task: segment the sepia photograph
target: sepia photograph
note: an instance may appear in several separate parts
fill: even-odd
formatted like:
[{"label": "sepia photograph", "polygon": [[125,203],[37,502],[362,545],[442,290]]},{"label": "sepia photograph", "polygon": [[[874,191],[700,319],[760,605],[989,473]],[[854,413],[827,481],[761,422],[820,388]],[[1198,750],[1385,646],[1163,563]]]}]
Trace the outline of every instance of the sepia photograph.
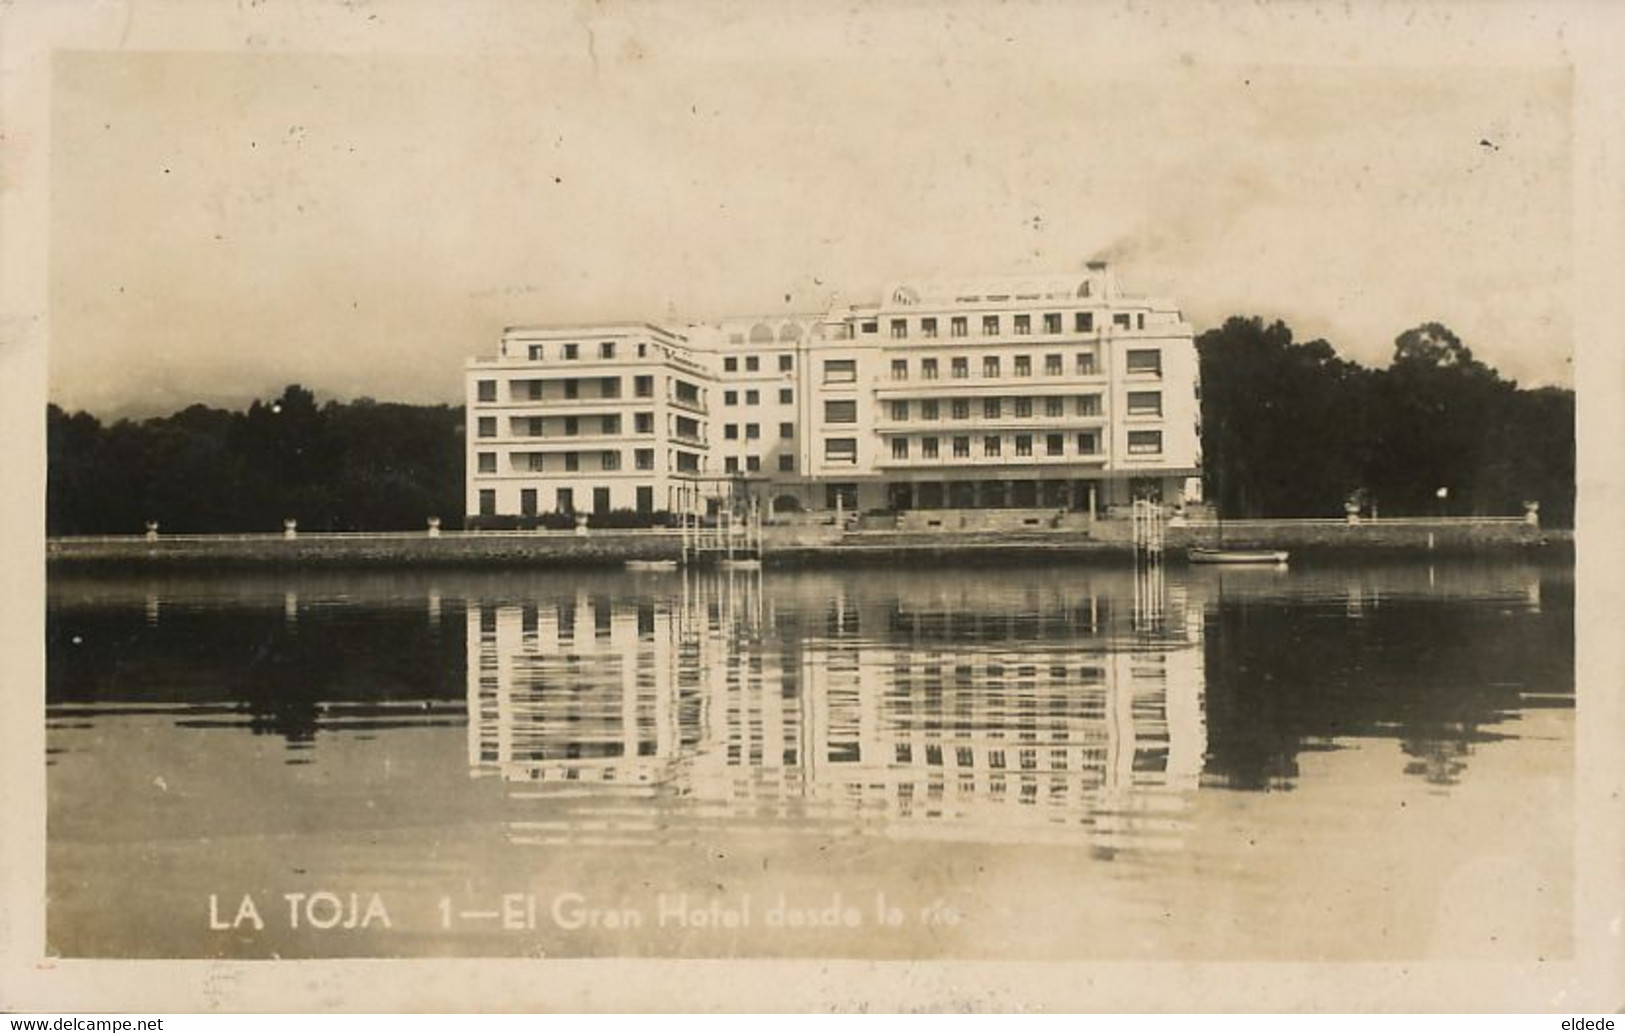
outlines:
[{"label": "sepia photograph", "polygon": [[6,425],[9,542],[6,889],[0,1005],[22,1011],[540,1010],[1617,1011],[1621,998],[1618,610],[1616,568],[1616,463],[1619,378],[1617,331],[1620,76],[1596,71],[1618,19],[1596,5],[907,4],[162,2],[5,4]]}]

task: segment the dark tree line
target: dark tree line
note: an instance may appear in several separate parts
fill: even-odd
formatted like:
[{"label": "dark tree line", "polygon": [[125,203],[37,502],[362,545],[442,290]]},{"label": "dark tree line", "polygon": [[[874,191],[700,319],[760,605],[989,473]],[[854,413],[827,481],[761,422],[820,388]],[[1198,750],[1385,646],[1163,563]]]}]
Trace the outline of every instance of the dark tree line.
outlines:
[{"label": "dark tree line", "polygon": [[1389,368],[1376,371],[1342,359],[1323,339],[1297,343],[1285,324],[1235,316],[1197,339],[1201,365],[1205,491],[1225,516],[1338,516],[1351,496],[1382,515],[1518,515],[1525,500],[1540,501],[1543,523],[1572,526],[1575,484],[1574,393],[1550,387],[1524,391],[1475,358],[1455,334],[1434,322],[1401,333]]},{"label": "dark tree line", "polygon": [[277,531],[286,516],[308,530],[422,530],[428,516],[440,516],[447,528],[460,525],[463,507],[463,413],[460,407],[378,403],[368,399],[318,405],[310,391],[292,384],[273,402],[255,402],[242,413],[195,405],[166,417],[102,425],[94,416],[48,407],[47,525],[49,534],[138,534],[147,520],[157,520],[165,533]]}]

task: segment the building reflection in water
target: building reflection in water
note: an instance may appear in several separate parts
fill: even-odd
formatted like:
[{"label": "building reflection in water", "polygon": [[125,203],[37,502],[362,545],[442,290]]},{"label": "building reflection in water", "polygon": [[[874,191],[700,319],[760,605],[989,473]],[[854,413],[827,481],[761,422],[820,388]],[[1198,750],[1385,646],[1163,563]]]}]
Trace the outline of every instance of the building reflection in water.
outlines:
[{"label": "building reflection in water", "polygon": [[1011,600],[943,592],[943,581],[899,579],[896,591],[857,599],[832,582],[833,595],[764,596],[761,572],[710,572],[656,579],[661,592],[634,598],[586,592],[545,604],[469,602],[469,761],[476,776],[500,776],[514,801],[547,801],[508,826],[517,841],[582,845],[692,842],[721,830],[870,834],[943,840],[1083,843],[1103,852],[1177,844],[1186,795],[1197,788],[1206,747],[1201,611],[1160,579],[1136,582],[1131,612],[1120,615],[1107,595],[1037,588]]}]

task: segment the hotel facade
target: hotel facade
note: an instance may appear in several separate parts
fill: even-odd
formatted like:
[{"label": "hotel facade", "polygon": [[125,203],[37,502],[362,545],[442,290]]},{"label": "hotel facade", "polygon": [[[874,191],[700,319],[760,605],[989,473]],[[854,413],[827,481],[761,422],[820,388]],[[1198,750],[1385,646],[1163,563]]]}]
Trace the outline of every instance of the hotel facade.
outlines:
[{"label": "hotel facade", "polygon": [[496,356],[476,358],[467,365],[467,512],[474,517],[524,517],[544,514],[676,511],[753,500],[769,515],[801,510],[1066,509],[1107,516],[1139,497],[1176,505],[1200,499],[1198,368],[1191,327],[1170,302],[1120,293],[1107,266],[1092,262],[1084,272],[1050,277],[943,284],[897,284],[877,304],[844,306],[825,313],[743,318],[673,329],[648,323],[508,328]]}]

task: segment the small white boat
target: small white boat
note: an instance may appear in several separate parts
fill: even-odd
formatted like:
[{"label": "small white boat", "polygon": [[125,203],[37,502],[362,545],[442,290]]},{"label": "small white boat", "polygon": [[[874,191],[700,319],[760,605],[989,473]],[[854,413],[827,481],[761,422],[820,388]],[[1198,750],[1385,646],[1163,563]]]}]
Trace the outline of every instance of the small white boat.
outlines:
[{"label": "small white boat", "polygon": [[628,560],[625,564],[626,570],[634,572],[671,572],[677,569],[679,563],[675,560]]},{"label": "small white boat", "polygon": [[1283,550],[1190,547],[1187,552],[1188,562],[1210,564],[1286,565],[1290,552]]},{"label": "small white boat", "polygon": [[720,561],[722,569],[741,570],[761,570],[761,561],[757,558],[736,557],[738,558],[725,558]]}]

